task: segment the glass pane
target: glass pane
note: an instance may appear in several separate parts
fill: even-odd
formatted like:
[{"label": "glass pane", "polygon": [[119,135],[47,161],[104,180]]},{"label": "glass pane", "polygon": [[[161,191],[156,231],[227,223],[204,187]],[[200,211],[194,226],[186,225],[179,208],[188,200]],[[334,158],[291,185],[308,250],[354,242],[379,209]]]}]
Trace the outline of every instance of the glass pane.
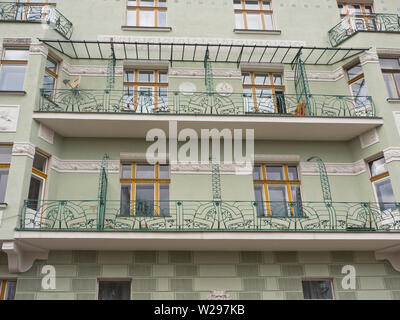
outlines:
[{"label": "glass pane", "polygon": [[361,96],[368,96],[368,91],[365,80],[366,79],[362,78],[357,81],[351,84],[350,86],[354,97]]},{"label": "glass pane", "polygon": [[266,179],[269,180],[285,180],[284,176],[283,167],[281,166],[266,166]]},{"label": "glass pane", "polygon": [[255,74],[255,84],[260,85],[270,85],[270,79],[269,74]]},{"label": "glass pane", "polygon": [[260,14],[256,13],[257,14],[248,13],[246,14],[247,18],[247,21],[248,29],[260,30],[262,29],[261,16]]},{"label": "glass pane", "polygon": [[0,146],[0,163],[10,163],[11,161],[12,146]]},{"label": "glass pane", "polygon": [[130,164],[122,164],[121,169],[121,178],[124,179],[128,179],[132,178],[132,165]]},{"label": "glass pane", "polygon": [[154,179],[155,177],[155,169],[154,165],[137,164],[136,167],[136,174],[135,178],[138,179]]},{"label": "glass pane", "polygon": [[128,6],[137,6],[137,1],[135,0],[128,0]]},{"label": "glass pane", "polygon": [[6,290],[4,300],[14,300],[15,296],[16,288],[16,281],[10,280],[8,280],[6,284]]},{"label": "glass pane", "polygon": [[122,184],[121,187],[121,199],[120,215],[125,216],[130,216],[131,200],[131,184]]},{"label": "glass pane", "polygon": [[46,72],[45,73],[43,83],[43,92],[46,97],[51,97],[54,90],[55,86],[56,79],[51,75]]},{"label": "glass pane", "polygon": [[234,9],[242,9],[242,7],[241,0],[234,0]]},{"label": "glass pane", "polygon": [[135,183],[136,194],[135,198],[136,196],[135,206],[136,210],[135,214],[138,216],[153,216],[154,214],[154,184],[150,183],[137,183],[136,185]]},{"label": "glass pane", "polygon": [[249,73],[242,73],[242,83],[245,84],[251,84],[251,78]]},{"label": "glass pane", "polygon": [[21,50],[9,49],[5,49],[3,60],[28,60],[29,55],[29,51],[27,50]]},{"label": "glass pane", "polygon": [[32,200],[32,202],[28,204],[28,207],[36,211],[39,205],[39,201],[41,200],[42,195],[43,179],[39,178],[35,176],[32,176],[30,182],[29,190],[28,195],[28,200]]},{"label": "glass pane", "polygon": [[257,215],[260,216],[264,216],[265,214],[264,192],[264,188],[263,185],[257,184],[254,185],[255,200],[257,204]]},{"label": "glass pane", "polygon": [[124,81],[127,82],[134,82],[134,72],[132,71],[127,71],[125,72]]},{"label": "glass pane", "polygon": [[264,14],[264,19],[266,30],[271,30],[275,29],[273,27],[272,15],[270,15]]},{"label": "glass pane", "polygon": [[159,187],[159,211],[159,215],[164,216],[169,216],[170,214],[169,197],[170,199],[169,188],[169,184],[160,184]]},{"label": "glass pane", "polygon": [[350,14],[355,13],[362,13],[360,5],[348,5],[348,9]]},{"label": "glass pane", "polygon": [[292,203],[291,215],[294,216],[303,216],[303,209],[302,200],[301,196],[300,185],[291,185],[290,187],[291,191]]},{"label": "glass pane", "polygon": [[305,299],[333,299],[331,283],[331,281],[327,280],[313,281],[309,281],[303,280],[302,283],[304,298]]},{"label": "glass pane", "polygon": [[163,10],[164,11],[158,10],[158,26],[161,27],[166,27],[167,25],[167,12]]},{"label": "glass pane", "polygon": [[396,70],[400,69],[400,63],[399,59],[391,59],[385,58],[381,58],[379,59],[380,63],[382,69],[392,69]]},{"label": "glass pane", "polygon": [[141,82],[154,82],[154,72],[152,71],[139,71],[139,76],[138,81]]},{"label": "glass pane", "polygon": [[359,64],[347,70],[347,72],[349,80],[351,80],[363,73],[362,67],[361,64]]},{"label": "glass pane", "polygon": [[298,177],[297,167],[295,166],[288,166],[288,172],[289,180],[293,181],[294,180],[299,180]]},{"label": "glass pane", "polygon": [[253,112],[255,111],[254,104],[253,94],[251,89],[249,88],[244,88],[243,91],[243,99],[244,107],[246,112]]},{"label": "glass pane", "polygon": [[274,74],[273,76],[275,86],[276,85],[282,85],[282,76],[279,74]]},{"label": "glass pane", "polygon": [[55,73],[57,73],[57,62],[56,62],[52,59],[48,57],[46,61],[46,68],[47,68],[51,71]]},{"label": "glass pane", "polygon": [[369,163],[370,171],[371,173],[371,177],[375,177],[376,176],[387,172],[388,171],[384,157],[381,158],[376,160]]},{"label": "glass pane", "polygon": [[142,26],[155,26],[155,16],[154,11],[150,10],[140,10],[139,13],[139,25]]},{"label": "glass pane", "polygon": [[395,198],[391,182],[389,178],[386,179],[377,181],[374,184],[378,200],[380,202],[392,203],[395,202]]},{"label": "glass pane", "polygon": [[130,26],[136,26],[136,10],[128,10],[127,13],[127,25]]},{"label": "glass pane", "polygon": [[260,165],[255,165],[253,168],[253,179],[256,180],[263,180],[262,166]]},{"label": "glass pane", "polygon": [[130,281],[99,281],[99,288],[98,299],[101,300],[130,300]]},{"label": "glass pane", "polygon": [[271,215],[276,216],[286,216],[288,215],[287,208],[287,203],[286,186],[284,185],[268,185],[269,201],[270,201]]},{"label": "glass pane", "polygon": [[159,179],[169,179],[169,165],[159,165]]},{"label": "glass pane", "polygon": [[235,13],[235,28],[240,29],[244,29],[244,26],[243,13]]},{"label": "glass pane", "polygon": [[46,172],[47,157],[46,159],[46,157],[41,155],[41,154],[36,153],[34,157],[33,164],[33,168],[34,168],[42,172]]},{"label": "glass pane", "polygon": [[166,0],[158,0],[158,7],[167,7],[167,4]]},{"label": "glass pane", "polygon": [[245,8],[251,10],[260,10],[260,6],[258,2],[258,0],[246,0],[245,3]]},{"label": "glass pane", "polygon": [[268,1],[264,0],[263,3],[263,10],[271,10],[270,1]]},{"label": "glass pane", "polygon": [[397,85],[398,90],[397,92],[397,96],[394,97],[396,98],[400,98],[400,73],[396,73],[398,74],[394,74],[394,78]]},{"label": "glass pane", "polygon": [[390,98],[396,98],[398,97],[395,82],[392,74],[385,73],[383,74],[388,93]]},{"label": "glass pane", "polygon": [[167,72],[159,72],[159,80],[157,80],[161,83],[167,83],[168,81],[168,79]]},{"label": "glass pane", "polygon": [[257,110],[258,112],[267,113],[275,113],[275,106],[272,94],[272,89],[256,89],[257,105]]},{"label": "glass pane", "polygon": [[365,12],[368,14],[373,12],[373,10],[371,6],[365,6]]},{"label": "glass pane", "polygon": [[138,96],[138,105],[136,111],[136,112],[145,113],[149,113],[153,112],[154,106],[154,98],[153,96],[154,92],[154,88],[152,87],[139,87]]},{"label": "glass pane", "polygon": [[8,91],[22,91],[24,86],[24,82],[26,67],[25,65],[2,65],[0,71],[0,90]]},{"label": "glass pane", "polygon": [[155,4],[154,0],[141,0],[140,2],[140,6],[147,7],[154,7],[155,5]]},{"label": "glass pane", "polygon": [[8,177],[9,172],[9,168],[0,168],[0,203],[4,203],[5,199],[6,190]]}]

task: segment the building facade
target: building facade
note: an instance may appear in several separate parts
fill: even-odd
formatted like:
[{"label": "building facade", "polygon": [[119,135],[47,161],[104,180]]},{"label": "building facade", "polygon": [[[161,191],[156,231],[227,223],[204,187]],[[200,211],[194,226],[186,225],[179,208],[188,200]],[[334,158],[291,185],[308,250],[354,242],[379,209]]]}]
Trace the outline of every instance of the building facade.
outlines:
[{"label": "building facade", "polygon": [[400,3],[395,0],[133,0],[39,0],[0,3],[0,299],[400,299],[400,135]]}]

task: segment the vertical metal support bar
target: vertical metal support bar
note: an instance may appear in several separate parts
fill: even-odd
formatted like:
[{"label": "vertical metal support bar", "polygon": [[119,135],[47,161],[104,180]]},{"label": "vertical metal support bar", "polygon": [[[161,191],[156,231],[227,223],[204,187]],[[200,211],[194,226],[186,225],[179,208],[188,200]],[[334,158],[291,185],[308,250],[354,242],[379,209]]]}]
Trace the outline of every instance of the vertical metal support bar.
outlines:
[{"label": "vertical metal support bar", "polygon": [[108,178],[107,174],[109,155],[105,154],[102,159],[100,170],[99,185],[98,200],[99,204],[98,209],[98,225],[97,223],[98,230],[103,230],[104,228],[105,219],[106,207],[107,194]]},{"label": "vertical metal support bar", "polygon": [[[304,64],[301,58],[302,51],[300,50],[291,64],[291,68],[295,73],[295,90],[296,92],[299,111],[299,115],[314,115],[314,110],[311,110],[310,100],[309,99],[311,94],[309,88],[308,81]],[[304,108],[304,111],[301,109]]]},{"label": "vertical metal support bar", "polygon": [[106,88],[107,90],[111,90],[114,88],[115,80],[115,74],[116,58],[114,48],[114,44],[111,42],[110,48],[111,52],[110,56],[108,60],[107,69],[107,83]]}]

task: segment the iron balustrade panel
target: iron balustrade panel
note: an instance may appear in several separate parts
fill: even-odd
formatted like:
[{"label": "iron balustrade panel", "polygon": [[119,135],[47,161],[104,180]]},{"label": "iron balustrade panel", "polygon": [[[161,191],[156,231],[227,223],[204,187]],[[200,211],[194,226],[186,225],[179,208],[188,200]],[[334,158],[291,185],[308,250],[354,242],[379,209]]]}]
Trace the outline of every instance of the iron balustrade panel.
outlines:
[{"label": "iron balustrade panel", "polygon": [[375,107],[371,97],[367,96],[320,95],[310,94],[300,97],[294,94],[279,94],[259,93],[255,96],[251,93],[227,93],[181,92],[171,91],[160,94],[155,92],[136,90],[136,91],[81,89],[58,89],[50,91],[46,88],[41,90],[38,112],[106,113],[157,114],[206,115],[222,115],[289,116],[342,117],[348,117],[363,118],[376,116]]},{"label": "iron balustrade panel", "polygon": [[53,6],[49,5],[40,5],[32,3],[22,3],[0,2],[0,21],[5,22],[29,22],[44,23],[53,28],[65,38],[70,39],[73,32],[73,24]]},{"label": "iron balustrade panel", "polygon": [[339,45],[351,37],[355,34],[359,32],[400,32],[400,15],[395,14],[377,13],[373,13],[369,14],[352,14],[345,17],[335,26],[328,32],[329,38],[331,45],[335,47]]},{"label": "iron balustrade panel", "polygon": [[[104,218],[98,215],[100,202],[95,200],[70,200],[32,201],[26,200],[22,208],[19,230],[66,231],[131,231],[176,232],[185,231],[198,232],[202,231],[215,232],[400,232],[400,203],[337,202],[312,202],[304,201],[288,202],[272,201],[266,202],[244,201],[223,201],[219,200],[199,201],[192,200],[162,201],[115,201],[109,200],[105,202]],[[98,219],[104,221],[99,229]]]}]

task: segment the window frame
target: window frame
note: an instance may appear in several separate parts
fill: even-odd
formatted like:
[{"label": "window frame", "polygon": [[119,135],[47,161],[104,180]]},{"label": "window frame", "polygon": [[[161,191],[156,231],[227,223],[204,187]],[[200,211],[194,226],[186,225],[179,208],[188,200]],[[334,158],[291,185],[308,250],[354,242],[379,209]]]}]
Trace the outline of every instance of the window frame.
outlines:
[{"label": "window frame", "polygon": [[[136,6],[130,6],[129,4],[129,0],[126,0],[126,22],[127,26],[131,27],[148,28],[166,28],[168,24],[167,13],[168,6],[167,4],[167,0],[165,1],[166,5],[165,7],[161,7],[157,4],[159,4],[159,0],[154,0],[154,6],[141,6],[141,0],[136,0],[137,3]],[[146,26],[140,25],[140,11],[153,11],[154,13],[154,25],[150,26]],[[165,26],[159,26],[159,11],[165,11],[166,13],[166,21]],[[128,19],[128,12],[134,10],[136,16],[135,25],[129,24]]]},{"label": "window frame", "polygon": [[[129,290],[130,288],[129,300],[132,300],[132,279],[130,278],[98,278],[96,284],[96,300],[101,301],[105,301],[103,300],[99,300],[99,294],[100,286],[100,282],[128,282],[130,283]],[[121,301],[123,300],[118,300]]]},{"label": "window frame", "polygon": [[[334,279],[332,278],[326,277],[328,278],[319,278],[315,277],[317,278],[303,278],[301,279],[302,283],[302,287],[303,297],[304,300],[336,300],[336,293]],[[305,281],[309,281],[307,282],[316,281],[329,281],[332,294],[332,299],[305,299],[304,295],[303,282]]]},{"label": "window frame", "polygon": [[[19,66],[24,65],[25,67],[23,84],[21,89],[19,90],[10,89],[4,90],[2,91],[9,91],[13,92],[14,91],[18,92],[19,91],[23,91],[25,84],[26,75],[27,67],[29,59],[29,49],[28,47],[24,47],[4,46],[0,56],[0,75],[1,77],[2,67],[4,65],[8,65]],[[4,59],[7,50],[13,51],[14,50],[20,50],[27,51],[28,55],[28,60],[8,60]]]},{"label": "window frame", "polygon": [[[129,87],[133,87],[133,110],[129,108],[126,108],[126,103],[124,103],[124,110],[130,110],[136,112],[139,106],[139,98],[138,94],[139,90],[139,87],[147,87],[152,89],[154,101],[154,104],[152,112],[154,113],[158,111],[159,107],[159,88],[163,87],[167,88],[167,103],[168,101],[168,69],[139,69],[125,68],[123,74],[123,84],[124,96],[132,97],[124,94]],[[140,72],[153,72],[153,82],[139,82],[139,76]],[[160,82],[159,77],[160,73],[165,73],[167,77],[167,82]],[[127,73],[133,73],[134,81],[127,81],[126,76]],[[143,113],[141,110],[139,113]]]},{"label": "window frame", "polygon": [[[269,195],[268,186],[276,184],[286,186],[285,190],[287,198],[286,202],[290,203],[294,202],[292,193],[291,188],[292,185],[297,185],[300,189],[301,203],[303,198],[302,194],[302,190],[298,164],[289,164],[285,163],[281,164],[271,163],[257,163],[253,166],[261,166],[262,178],[264,179],[258,180],[254,179],[253,175],[253,189],[255,185],[263,185],[263,195],[264,201],[267,204],[263,211],[264,211],[264,216],[273,217],[271,207],[271,203],[269,199]],[[283,172],[285,180],[272,180],[268,179],[266,167],[282,167]],[[297,175],[298,180],[289,180],[289,167],[296,167]],[[294,217],[295,215],[292,209],[289,217]]]},{"label": "window frame", "polygon": [[[399,69],[385,69],[381,67],[381,71],[383,75],[388,74],[390,74],[394,83],[397,95],[397,97],[389,97],[389,99],[400,99],[400,82],[398,82],[395,78],[395,74],[399,74],[400,76],[400,57],[381,57],[378,59],[390,59],[397,60],[397,61],[399,64]],[[386,83],[386,81],[384,78],[385,85],[389,95],[389,90]]]},{"label": "window frame", "polygon": [[38,154],[43,157],[46,158],[46,164],[45,171],[41,171],[37,169],[32,166],[31,178],[29,182],[28,195],[29,199],[29,195],[30,185],[32,177],[36,177],[34,178],[41,180],[43,184],[42,187],[41,193],[39,197],[40,198],[36,200],[30,199],[27,200],[30,201],[37,201],[37,208],[42,200],[43,201],[44,201],[46,194],[48,180],[48,176],[49,164],[50,156],[47,154],[39,150],[35,150],[35,155]]},{"label": "window frame", "polygon": [[[0,168],[7,168],[8,170],[8,176],[9,174],[9,170],[11,165],[11,158],[10,161],[10,162],[1,162],[0,164]],[[12,150],[13,144],[4,143],[0,143],[0,148],[3,147],[11,147],[11,150],[10,159],[12,156]],[[7,189],[8,179],[7,177],[6,190],[4,190],[4,197],[5,197]]]},{"label": "window frame", "polygon": [[17,279],[15,278],[11,278],[13,279],[0,279],[0,301],[7,300],[13,300],[15,299],[15,295],[13,298],[14,299],[6,299],[7,289],[8,284],[9,282],[13,282],[17,283]]},{"label": "window frame", "polygon": [[[258,113],[258,106],[259,108],[257,93],[257,89],[269,89],[273,92],[271,94],[274,98],[277,90],[284,92],[281,94],[285,95],[285,88],[284,81],[283,72],[279,72],[257,71],[241,71],[242,79],[242,89],[251,89],[254,108],[254,113]],[[255,79],[255,74],[268,75],[270,80],[270,84],[266,85],[256,84]],[[280,75],[282,81],[282,85],[274,85],[274,75]],[[243,80],[243,74],[249,74],[250,78],[250,84],[245,84]],[[274,99],[274,113],[276,114],[280,113],[278,109],[278,105],[276,99]]]},{"label": "window frame", "polygon": [[[46,73],[53,78],[54,78],[54,86],[52,90],[53,95],[56,89],[57,89],[58,83],[59,73],[60,69],[60,65],[61,61],[53,56],[52,54],[48,54],[48,55],[46,58],[46,64],[48,59],[49,60],[50,60],[56,64],[56,72],[54,72],[47,67],[45,63],[45,68],[43,80],[43,86],[44,84],[44,79],[46,75]],[[54,101],[56,100],[54,99],[53,99]]]},{"label": "window frame", "polygon": [[[154,185],[154,216],[160,216],[160,207],[159,202],[164,200],[160,200],[160,184],[166,184],[171,185],[170,169],[170,165],[168,163],[168,179],[163,179],[159,178],[160,172],[160,165],[161,164],[157,163],[153,165],[147,163],[141,162],[122,162],[120,170],[121,173],[120,178],[120,198],[121,194],[122,185],[126,185],[129,184],[131,189],[130,198],[131,207],[130,208],[130,216],[137,216],[135,202],[136,204],[136,184],[141,183],[146,183]],[[136,178],[136,165],[150,165],[154,167],[154,178],[149,179],[143,178]],[[131,178],[122,178],[122,165],[131,165]]]},{"label": "window frame", "polygon": [[[242,14],[243,29],[242,30],[251,31],[257,30],[266,31],[275,31],[275,25],[272,7],[270,10],[265,10],[263,7],[263,0],[256,0],[258,1],[259,9],[246,9],[246,0],[240,0],[242,8],[238,9],[234,8],[235,22],[235,28],[239,30],[241,30],[240,28],[237,28],[236,21],[236,14]],[[247,14],[257,14],[257,12],[260,16],[262,28],[263,29],[249,29],[248,27],[248,23]],[[265,15],[271,15],[272,29],[268,29],[266,28],[266,24]],[[273,1],[268,1],[270,8],[271,6],[271,2]]]}]

